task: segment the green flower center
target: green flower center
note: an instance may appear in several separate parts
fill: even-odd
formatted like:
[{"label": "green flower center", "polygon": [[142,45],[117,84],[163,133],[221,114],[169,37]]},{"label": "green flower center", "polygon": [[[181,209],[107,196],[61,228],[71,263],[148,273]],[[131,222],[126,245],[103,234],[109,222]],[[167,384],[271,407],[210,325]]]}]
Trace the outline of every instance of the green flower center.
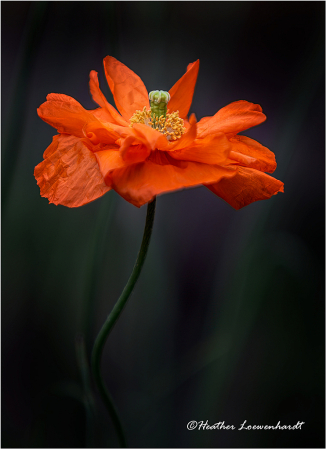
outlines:
[{"label": "green flower center", "polygon": [[170,95],[168,92],[160,90],[155,90],[157,91],[151,91],[149,94],[150,105],[152,113],[152,117],[154,117],[154,113],[157,118],[162,117],[166,118],[167,109],[167,105],[170,99]]}]

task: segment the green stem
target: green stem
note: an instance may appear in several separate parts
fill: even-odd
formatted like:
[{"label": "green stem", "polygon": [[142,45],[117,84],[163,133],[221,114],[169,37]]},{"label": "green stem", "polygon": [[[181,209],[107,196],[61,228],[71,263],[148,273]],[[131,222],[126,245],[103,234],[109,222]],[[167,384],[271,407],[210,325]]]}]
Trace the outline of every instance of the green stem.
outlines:
[{"label": "green stem", "polygon": [[122,293],[102,327],[95,341],[92,353],[92,369],[98,389],[108,410],[115,428],[117,432],[121,447],[126,447],[126,441],[121,423],[109,392],[105,384],[100,371],[101,358],[104,346],[108,336],[112,329],[132,292],[140,274],[146,257],[149,244],[153,227],[155,213],[156,197],[152,202],[148,204],[146,222],[141,247],[134,267],[131,275]]}]

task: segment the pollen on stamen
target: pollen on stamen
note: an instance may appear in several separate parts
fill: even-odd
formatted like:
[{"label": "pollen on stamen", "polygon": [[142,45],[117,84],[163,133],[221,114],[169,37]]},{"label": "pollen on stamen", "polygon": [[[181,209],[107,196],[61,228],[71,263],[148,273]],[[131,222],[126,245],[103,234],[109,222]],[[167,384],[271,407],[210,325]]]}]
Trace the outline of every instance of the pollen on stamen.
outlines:
[{"label": "pollen on stamen", "polygon": [[130,127],[133,127],[134,124],[139,123],[144,124],[157,130],[168,138],[166,139],[174,141],[180,138],[185,132],[184,121],[179,116],[179,111],[172,112],[166,114],[166,118],[162,115],[159,117],[154,114],[152,115],[151,109],[146,110],[145,106],[142,110],[137,110],[133,115],[130,120]]},{"label": "pollen on stamen", "polygon": [[141,112],[141,110],[137,110],[133,115],[130,120],[130,125],[128,126],[132,127],[134,123],[139,123],[151,126],[151,112],[150,108],[147,112],[146,107],[146,105]]}]

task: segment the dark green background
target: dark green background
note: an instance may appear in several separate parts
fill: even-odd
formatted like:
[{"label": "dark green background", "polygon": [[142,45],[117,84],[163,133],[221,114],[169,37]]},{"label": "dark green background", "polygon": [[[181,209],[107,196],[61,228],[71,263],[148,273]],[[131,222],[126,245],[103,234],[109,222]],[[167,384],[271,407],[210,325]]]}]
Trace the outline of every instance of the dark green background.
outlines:
[{"label": "dark green background", "polygon": [[[109,54],[123,62],[140,76],[149,90],[170,88],[183,74],[188,63],[200,59],[201,67],[191,110],[199,119],[240,98],[260,104],[268,118],[264,124],[245,133],[274,151],[279,166],[274,175],[285,183],[285,193],[236,211],[203,187],[177,192],[159,197],[152,241],[141,278],[104,350],[103,373],[119,409],[131,447],[324,447],[324,2],[2,2],[2,447],[51,447],[116,446],[117,440],[110,421],[96,392],[95,440],[88,439],[81,377],[76,358],[75,341],[77,333],[86,332],[88,348],[127,281],[140,245],[147,207],[138,209],[111,192],[85,207],[74,209],[51,205],[40,196],[33,172],[56,131],[38,118],[36,110],[50,92],[68,94],[89,109],[96,108],[88,92],[89,70],[99,71],[100,85],[109,101],[113,101],[104,77],[102,59]],[[187,431],[186,424],[191,420],[239,425],[246,419],[248,424],[292,424],[304,420],[302,431]]]}]

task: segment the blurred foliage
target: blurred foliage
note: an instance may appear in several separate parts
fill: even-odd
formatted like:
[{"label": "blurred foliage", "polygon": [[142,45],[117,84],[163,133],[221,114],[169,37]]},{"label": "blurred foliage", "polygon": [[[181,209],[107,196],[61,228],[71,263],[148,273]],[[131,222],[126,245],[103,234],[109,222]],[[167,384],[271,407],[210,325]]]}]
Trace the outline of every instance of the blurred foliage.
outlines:
[{"label": "blurred foliage", "polygon": [[[95,336],[128,279],[140,245],[146,208],[137,209],[111,192],[99,200],[76,210],[50,205],[40,195],[32,172],[56,132],[37,117],[36,110],[50,92],[64,93],[77,99],[85,108],[95,108],[88,91],[88,74],[93,69],[99,72],[100,84],[109,101],[113,101],[104,77],[101,61],[108,53],[122,61],[142,78],[148,89],[169,89],[183,74],[188,63],[200,58],[201,66],[192,108],[198,118],[212,114],[231,101],[243,99],[261,104],[268,118],[266,123],[245,133],[275,151],[278,164],[275,176],[285,182],[285,193],[236,212],[203,187],[159,196],[151,246],[141,278],[105,348],[103,362],[105,377],[124,422],[130,447],[324,447],[324,19],[325,2],[2,2],[2,443],[2,447],[53,447],[116,446],[116,435],[95,390],[91,389],[96,408],[95,423],[90,423],[85,406],[85,385],[79,367],[84,365],[82,346],[75,347],[76,336],[84,334],[88,355]],[[185,426],[191,419],[239,425],[246,419],[249,424],[293,424],[304,420],[303,430],[288,432],[188,431]],[[88,436],[90,424],[95,429],[93,443]]]}]

